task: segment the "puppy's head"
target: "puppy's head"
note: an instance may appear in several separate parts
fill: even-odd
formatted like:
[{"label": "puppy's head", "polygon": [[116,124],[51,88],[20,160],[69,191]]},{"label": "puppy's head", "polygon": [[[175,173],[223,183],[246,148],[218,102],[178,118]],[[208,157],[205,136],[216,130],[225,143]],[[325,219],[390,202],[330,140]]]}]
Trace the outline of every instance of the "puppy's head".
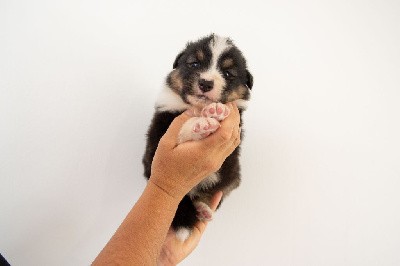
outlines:
[{"label": "puppy's head", "polygon": [[214,34],[196,41],[188,43],[186,47],[177,57],[173,65],[173,71],[167,76],[167,86],[174,92],[179,95],[184,102],[189,105],[201,107],[213,102],[220,102],[225,103],[237,100],[248,100],[250,96],[250,91],[253,85],[253,77],[247,69],[246,61],[239,49],[233,43],[230,39],[218,36]]}]

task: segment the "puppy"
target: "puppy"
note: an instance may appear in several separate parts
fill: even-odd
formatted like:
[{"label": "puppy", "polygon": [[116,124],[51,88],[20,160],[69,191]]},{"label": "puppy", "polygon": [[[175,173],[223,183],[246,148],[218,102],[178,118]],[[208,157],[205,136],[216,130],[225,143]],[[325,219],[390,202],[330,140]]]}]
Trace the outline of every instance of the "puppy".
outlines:
[{"label": "puppy", "polygon": [[[230,102],[236,102],[241,115],[246,108],[253,84],[253,77],[247,69],[246,61],[240,50],[236,47],[230,39],[213,34],[194,42],[189,42],[184,50],[177,56],[173,65],[173,69],[166,78],[166,83],[155,105],[155,113],[148,131],[146,149],[143,159],[145,177],[149,180],[151,173],[151,164],[159,141],[168,128],[173,119],[189,108],[197,109],[200,116],[189,119],[183,126],[179,135],[180,142],[204,138],[218,129],[219,122],[229,115],[229,108],[224,104]],[[217,191],[223,191],[223,198],[240,185],[239,146],[225,161],[219,170],[206,178],[183,198],[179,205],[171,226],[177,233],[178,238],[183,241],[188,237],[195,223],[199,220],[210,220],[212,216],[212,211],[209,206],[211,198]]]}]

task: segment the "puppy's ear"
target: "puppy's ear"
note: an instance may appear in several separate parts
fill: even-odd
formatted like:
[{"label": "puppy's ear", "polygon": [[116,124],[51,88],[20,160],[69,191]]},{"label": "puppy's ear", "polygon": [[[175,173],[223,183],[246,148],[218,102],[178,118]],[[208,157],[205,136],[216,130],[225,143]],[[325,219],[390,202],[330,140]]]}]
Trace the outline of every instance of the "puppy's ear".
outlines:
[{"label": "puppy's ear", "polygon": [[182,56],[183,56],[184,52],[182,52],[178,54],[173,64],[173,69],[174,69],[178,66],[179,60]]},{"label": "puppy's ear", "polygon": [[246,86],[250,89],[252,89],[253,85],[253,77],[251,73],[247,70],[246,71]]}]

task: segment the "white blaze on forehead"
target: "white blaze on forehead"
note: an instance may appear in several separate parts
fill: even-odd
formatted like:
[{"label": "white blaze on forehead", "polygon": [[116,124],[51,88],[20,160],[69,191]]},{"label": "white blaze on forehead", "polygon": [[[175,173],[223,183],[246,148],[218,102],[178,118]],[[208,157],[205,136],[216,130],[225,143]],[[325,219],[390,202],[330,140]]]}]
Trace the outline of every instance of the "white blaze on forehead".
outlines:
[{"label": "white blaze on forehead", "polygon": [[227,50],[233,46],[230,44],[229,43],[229,39],[225,37],[221,37],[217,35],[214,35],[212,40],[210,42],[209,47],[211,51],[212,55],[211,65],[210,69],[216,69],[219,57]]},{"label": "white blaze on forehead", "polygon": [[214,101],[219,101],[224,87],[226,84],[225,80],[222,75],[220,71],[218,71],[217,66],[218,60],[223,53],[232,47],[232,44],[230,44],[229,39],[225,37],[221,37],[217,35],[214,35],[209,44],[210,49],[212,54],[210,67],[204,72],[200,73],[200,79],[210,80],[214,81],[214,89],[209,92],[205,93],[208,97]]}]

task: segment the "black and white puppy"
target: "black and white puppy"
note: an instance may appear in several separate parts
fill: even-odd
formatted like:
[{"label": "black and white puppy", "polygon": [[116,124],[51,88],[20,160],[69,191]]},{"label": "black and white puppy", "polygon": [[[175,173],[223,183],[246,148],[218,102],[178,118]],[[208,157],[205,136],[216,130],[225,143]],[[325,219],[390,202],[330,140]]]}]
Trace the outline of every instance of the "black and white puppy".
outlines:
[{"label": "black and white puppy", "polygon": [[[246,61],[240,50],[236,47],[230,39],[212,34],[195,42],[189,42],[186,47],[175,59],[172,72],[167,76],[166,83],[156,103],[154,116],[147,134],[147,143],[143,162],[145,170],[145,177],[149,180],[151,173],[151,163],[159,141],[168,128],[174,118],[189,108],[195,108],[201,111],[201,116],[191,119],[184,124],[179,136],[179,142],[204,138],[219,128],[219,122],[229,115],[229,108],[224,104],[228,102],[236,102],[241,114],[246,107],[250,96],[250,91],[253,85],[253,77],[247,69]],[[209,220],[212,216],[212,212],[209,206],[211,198],[217,191],[223,191],[223,198],[240,185],[239,146],[225,161],[219,170],[205,179],[185,196],[180,203],[173,221],[172,226],[181,240],[187,239],[195,223],[199,220]]]}]

